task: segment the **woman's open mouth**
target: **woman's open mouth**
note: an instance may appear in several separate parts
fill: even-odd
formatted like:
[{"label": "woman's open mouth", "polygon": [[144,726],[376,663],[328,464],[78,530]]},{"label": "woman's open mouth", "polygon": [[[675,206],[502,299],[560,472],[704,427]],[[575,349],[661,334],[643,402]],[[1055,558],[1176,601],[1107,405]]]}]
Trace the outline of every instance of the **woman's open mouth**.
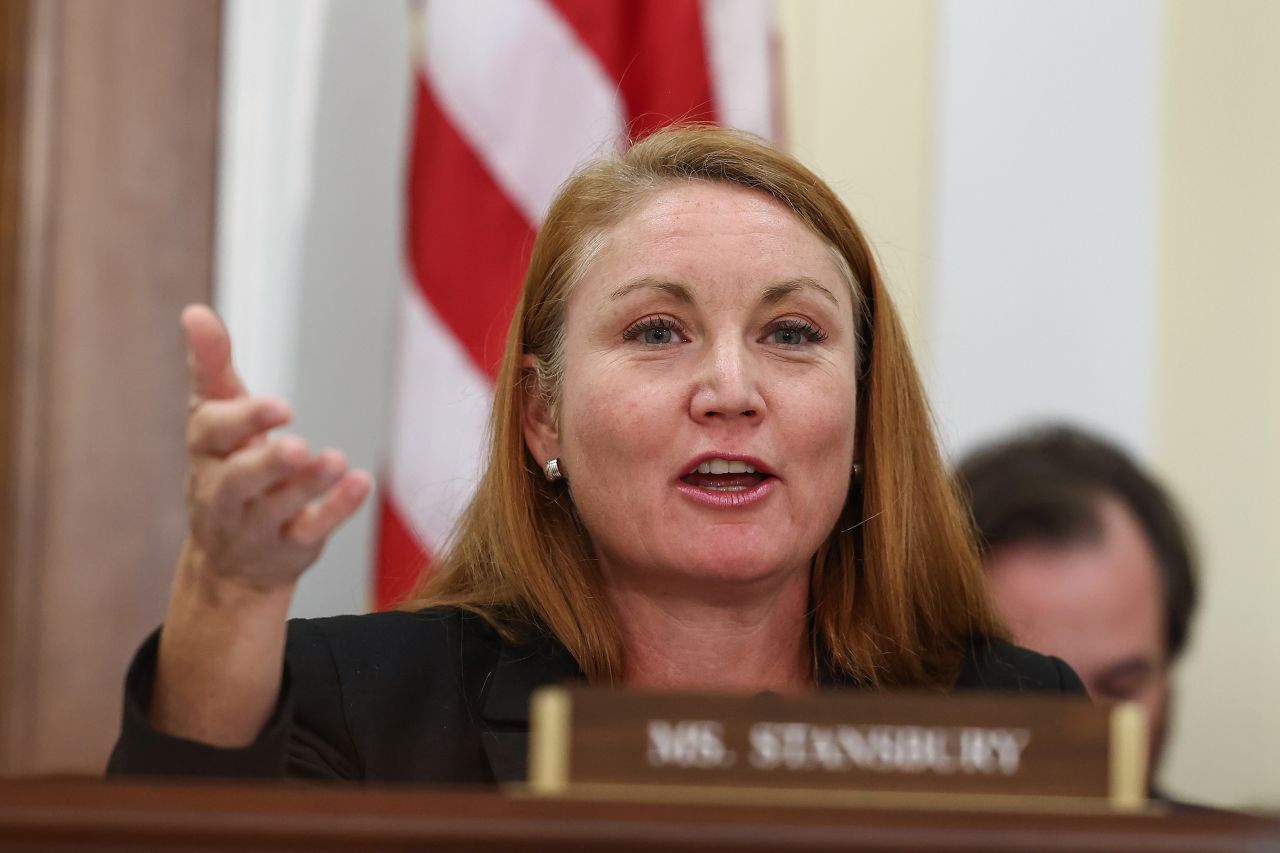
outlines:
[{"label": "woman's open mouth", "polygon": [[696,487],[710,490],[728,492],[743,492],[763,482],[769,476],[756,473],[736,473],[716,474],[696,472],[681,479],[682,481]]},{"label": "woman's open mouth", "polygon": [[773,475],[757,469],[755,465],[740,459],[728,459],[717,457],[702,460],[688,473],[678,480],[677,486],[683,493],[705,504],[717,507],[738,507],[752,503],[764,497],[777,480]]}]

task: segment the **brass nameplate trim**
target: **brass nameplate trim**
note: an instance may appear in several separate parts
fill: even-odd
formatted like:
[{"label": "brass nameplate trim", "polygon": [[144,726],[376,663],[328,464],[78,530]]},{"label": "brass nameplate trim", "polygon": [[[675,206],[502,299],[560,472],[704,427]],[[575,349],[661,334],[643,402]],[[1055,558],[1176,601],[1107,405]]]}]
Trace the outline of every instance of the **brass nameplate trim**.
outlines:
[{"label": "brass nameplate trim", "polygon": [[568,785],[569,737],[571,720],[571,702],[569,693],[555,688],[536,691],[531,700],[531,721],[529,775],[531,785],[537,790],[547,793],[555,793],[565,790]]},{"label": "brass nameplate trim", "polygon": [[1119,810],[1140,809],[1146,802],[1147,750],[1147,723],[1143,709],[1137,703],[1127,702],[1112,706],[1110,715],[1109,796],[1112,807]]}]

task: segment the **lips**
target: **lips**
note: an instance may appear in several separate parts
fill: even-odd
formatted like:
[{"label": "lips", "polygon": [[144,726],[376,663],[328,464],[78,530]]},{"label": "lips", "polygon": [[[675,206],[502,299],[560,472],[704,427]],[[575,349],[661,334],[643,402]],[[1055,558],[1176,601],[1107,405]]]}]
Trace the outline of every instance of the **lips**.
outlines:
[{"label": "lips", "polygon": [[677,486],[683,493],[706,505],[724,508],[741,507],[762,499],[776,482],[776,477],[765,463],[757,459],[736,454],[709,453],[692,460],[686,467],[687,473],[678,480]]}]

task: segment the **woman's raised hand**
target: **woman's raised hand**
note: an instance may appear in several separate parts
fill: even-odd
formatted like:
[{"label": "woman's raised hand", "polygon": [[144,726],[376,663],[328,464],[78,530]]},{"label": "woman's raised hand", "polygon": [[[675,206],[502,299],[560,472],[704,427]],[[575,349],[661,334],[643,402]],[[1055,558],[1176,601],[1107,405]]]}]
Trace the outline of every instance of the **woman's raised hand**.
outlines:
[{"label": "woman's raised hand", "polygon": [[346,458],[335,449],[312,454],[303,440],[294,436],[271,437],[267,432],[290,422],[290,408],[282,399],[248,394],[232,365],[230,337],[217,315],[205,305],[191,305],[183,311],[181,323],[187,339],[191,384],[187,437],[190,462],[187,493],[189,532],[181,569],[197,574],[203,582],[228,583],[263,592],[291,588],[303,571],[316,560],[327,537],[358,508],[372,487],[367,473],[347,470]]},{"label": "woman's raised hand", "polygon": [[356,510],[372,487],[368,474],[348,470],[342,454],[331,450],[312,455],[303,441],[293,436],[271,437],[268,432],[290,421],[290,408],[280,399],[250,396],[232,367],[230,339],[214,311],[196,304],[183,311],[182,324],[188,342],[192,389],[186,435],[190,462],[187,496],[189,522],[159,646],[156,676],[148,712],[152,724],[158,731],[223,747],[241,747],[253,742],[278,702],[286,641],[286,619],[296,580],[317,557],[329,534]]}]

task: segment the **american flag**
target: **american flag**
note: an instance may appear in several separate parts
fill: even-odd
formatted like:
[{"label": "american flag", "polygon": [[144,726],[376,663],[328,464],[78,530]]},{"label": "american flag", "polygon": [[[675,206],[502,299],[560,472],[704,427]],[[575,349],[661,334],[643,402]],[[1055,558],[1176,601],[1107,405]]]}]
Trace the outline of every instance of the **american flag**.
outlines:
[{"label": "american flag", "polygon": [[425,0],[414,5],[415,101],[407,192],[407,281],[401,297],[388,459],[380,495],[375,604],[389,608],[411,592],[433,549],[440,548],[479,477],[494,375],[535,232],[559,184],[584,163],[672,121],[713,121],[773,138],[778,136],[775,9],[773,0]]}]

